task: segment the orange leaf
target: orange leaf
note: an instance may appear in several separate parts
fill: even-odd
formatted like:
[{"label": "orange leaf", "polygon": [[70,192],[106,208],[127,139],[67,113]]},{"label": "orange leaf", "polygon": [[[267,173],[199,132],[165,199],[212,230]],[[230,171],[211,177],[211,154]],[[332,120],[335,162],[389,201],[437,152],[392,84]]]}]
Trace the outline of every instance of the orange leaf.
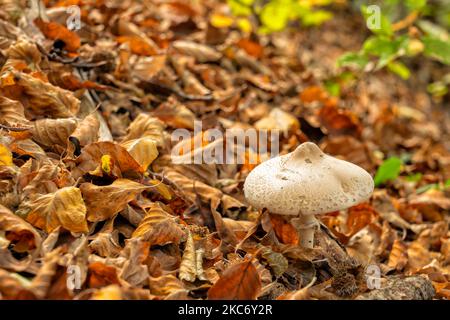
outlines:
[{"label": "orange leaf", "polygon": [[251,260],[247,260],[233,265],[223,272],[223,273],[219,279],[208,291],[208,299],[213,300],[255,300],[259,295],[261,288],[261,282],[260,277],[256,269]]},{"label": "orange leaf", "polygon": [[246,51],[246,53],[256,58],[260,58],[263,54],[263,47],[259,44],[248,39],[243,39],[238,40],[237,45],[239,47]]},{"label": "orange leaf", "polygon": [[274,230],[277,237],[282,243],[287,244],[294,244],[294,245],[298,244],[299,239],[298,238],[298,234],[295,228],[282,217],[282,216],[274,214],[270,214],[270,219]]},{"label": "orange leaf", "polygon": [[355,234],[363,228],[373,222],[377,214],[375,210],[369,204],[363,203],[352,207],[348,209],[348,213],[347,222],[346,222],[348,230],[347,234],[348,238],[349,238]]},{"label": "orange leaf", "polygon": [[69,30],[64,26],[58,23],[54,22],[46,22],[39,18],[34,21],[37,26],[46,37],[53,40],[60,40],[64,42],[66,50],[72,52],[76,51],[80,47],[81,43],[79,36],[76,33]]},{"label": "orange leaf", "polygon": [[139,55],[146,56],[156,55],[157,53],[154,48],[154,47],[141,38],[137,36],[119,36],[116,40],[120,43],[129,43],[130,48],[132,53]]},{"label": "orange leaf", "polygon": [[362,129],[358,119],[354,114],[347,110],[343,110],[339,109],[333,104],[327,104],[319,110],[319,118],[321,123],[328,131],[330,135],[339,134],[346,134],[360,136]]},{"label": "orange leaf", "polygon": [[112,284],[118,284],[119,282],[117,275],[117,271],[114,267],[106,265],[100,262],[94,262],[89,265],[88,278],[88,283],[90,288],[97,288],[106,286]]},{"label": "orange leaf", "polygon": [[325,101],[328,95],[321,87],[317,86],[311,86],[302,91],[300,95],[300,98],[303,102],[308,103],[316,101],[321,101],[321,102]]}]

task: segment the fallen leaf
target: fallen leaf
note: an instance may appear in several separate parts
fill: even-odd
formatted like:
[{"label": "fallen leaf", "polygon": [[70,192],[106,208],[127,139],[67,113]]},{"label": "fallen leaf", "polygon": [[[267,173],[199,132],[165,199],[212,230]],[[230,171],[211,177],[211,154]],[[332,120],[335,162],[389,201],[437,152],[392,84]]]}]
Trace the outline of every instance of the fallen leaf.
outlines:
[{"label": "fallen leaf", "polygon": [[136,197],[149,187],[127,179],[116,179],[111,185],[99,186],[89,183],[83,183],[80,187],[81,192],[85,201],[87,210],[87,217],[88,221],[102,221],[110,218],[125,208],[129,202],[136,199]]},{"label": "fallen leaf", "polygon": [[298,233],[294,226],[285,220],[282,216],[274,214],[270,214],[270,220],[272,224],[273,229],[277,237],[282,243],[287,244],[292,244],[297,245],[299,242],[299,238]]},{"label": "fallen leaf", "polygon": [[66,119],[42,119],[34,121],[31,130],[33,136],[33,140],[42,146],[47,147],[51,147],[55,145],[66,147],[68,142],[69,137],[77,127],[77,123],[76,119],[72,118],[68,118]]},{"label": "fallen leaf", "polygon": [[65,45],[65,49],[71,52],[77,51],[80,46],[81,42],[79,36],[74,32],[69,30],[64,26],[58,23],[54,22],[46,22],[39,18],[34,21],[35,23],[46,37],[53,40],[61,40]]},{"label": "fallen leaf", "polygon": [[138,162],[132,157],[126,149],[118,144],[107,141],[99,142],[92,143],[83,148],[80,156],[76,159],[77,167],[73,169],[72,173],[75,178],[78,178],[87,173],[94,170],[101,165],[101,158],[105,155],[109,155],[114,162],[115,169],[111,172],[114,176],[121,177],[128,174],[138,174],[142,173],[142,169]]},{"label": "fallen leaf", "polygon": [[[26,269],[37,255],[42,241],[41,237],[37,231],[28,223],[21,218],[14,214],[8,209],[0,204],[0,267],[16,271],[22,271]],[[24,258],[19,260],[15,257],[15,253],[28,253]]]},{"label": "fallen leaf", "polygon": [[188,234],[184,252],[182,258],[179,270],[179,276],[180,280],[185,280],[189,282],[194,282],[197,278],[200,280],[206,280],[202,264],[203,262],[203,257],[204,249],[195,249],[194,239],[190,231]]},{"label": "fallen leaf", "polygon": [[12,154],[10,150],[5,146],[2,144],[0,144],[0,166],[12,166],[13,164],[12,158]]},{"label": "fallen leaf", "polygon": [[154,203],[144,217],[132,235],[133,238],[141,237],[153,245],[165,245],[169,243],[179,243],[185,234],[175,221],[175,217],[166,212],[159,203]]},{"label": "fallen leaf", "polygon": [[242,262],[234,264],[223,272],[223,273],[219,279],[208,291],[208,299],[213,300],[255,300],[258,296],[261,289],[261,282],[260,277],[256,269],[251,260],[247,260]]},{"label": "fallen leaf", "polygon": [[27,216],[27,221],[29,222],[38,228],[42,229],[49,233],[51,232],[59,226],[61,226],[70,231],[75,232],[88,232],[88,228],[86,220],[86,207],[79,189],[75,187],[65,187],[53,193],[47,194],[40,196],[28,204],[31,209]]},{"label": "fallen leaf", "polygon": [[150,44],[146,41],[138,36],[120,36],[116,38],[116,39],[118,43],[128,43],[130,47],[132,53],[139,55],[146,56],[156,55],[158,53],[155,49],[153,45]]},{"label": "fallen leaf", "polygon": [[144,138],[129,140],[121,144],[122,146],[126,148],[129,153],[141,166],[143,171],[146,171],[149,165],[158,157],[159,153],[157,147],[157,142],[152,139],[148,137],[142,137]]},{"label": "fallen leaf", "polygon": [[401,270],[405,267],[408,262],[408,258],[407,247],[403,242],[399,240],[395,240],[392,249],[390,253],[388,262],[388,266],[399,271],[400,270]]}]

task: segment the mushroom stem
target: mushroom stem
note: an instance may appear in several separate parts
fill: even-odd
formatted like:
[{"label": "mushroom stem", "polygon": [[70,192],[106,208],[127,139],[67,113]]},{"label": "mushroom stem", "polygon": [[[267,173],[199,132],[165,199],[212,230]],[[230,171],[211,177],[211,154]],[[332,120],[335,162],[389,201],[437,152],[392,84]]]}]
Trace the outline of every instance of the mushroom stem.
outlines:
[{"label": "mushroom stem", "polygon": [[297,230],[299,234],[300,238],[300,245],[305,248],[314,248],[314,234],[316,228],[319,224],[317,220],[313,214],[309,214],[307,215],[301,215],[297,218],[292,219],[291,221],[294,226]]}]

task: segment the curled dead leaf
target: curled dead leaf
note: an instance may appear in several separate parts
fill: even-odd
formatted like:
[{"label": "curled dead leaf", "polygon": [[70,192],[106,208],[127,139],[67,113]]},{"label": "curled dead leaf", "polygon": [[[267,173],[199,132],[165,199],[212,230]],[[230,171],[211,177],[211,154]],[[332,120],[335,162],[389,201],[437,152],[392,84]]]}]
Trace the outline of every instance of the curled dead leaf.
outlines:
[{"label": "curled dead leaf", "polygon": [[134,238],[140,237],[153,245],[164,245],[170,243],[179,243],[185,234],[180,227],[175,221],[176,218],[165,211],[159,203],[154,203],[144,217],[134,232],[132,236]]},{"label": "curled dead leaf", "polygon": [[[4,206],[0,205],[0,267],[16,271],[21,271],[25,270],[37,255],[41,245],[42,239],[38,232],[28,223],[21,218],[17,216]],[[28,255],[23,259],[19,260],[14,257],[13,252],[16,252]]]},{"label": "curled dead leaf", "polygon": [[114,162],[114,168],[111,174],[118,177],[122,177],[123,175],[141,173],[142,169],[138,162],[132,157],[126,149],[118,144],[107,141],[99,142],[92,143],[83,148],[80,156],[76,160],[77,166],[72,171],[73,178],[78,178],[89,172],[98,168],[101,164],[101,160],[104,155],[109,155]]},{"label": "curled dead leaf", "polygon": [[126,148],[129,153],[141,166],[143,171],[146,171],[149,165],[158,157],[159,153],[157,147],[157,142],[151,138],[147,137],[142,137],[144,138],[129,140],[120,144]]},{"label": "curled dead leaf", "polygon": [[31,131],[33,135],[33,140],[45,147],[51,147],[55,145],[66,147],[68,142],[69,137],[77,127],[77,120],[73,118],[67,118],[63,119],[42,119],[34,121],[32,126]]},{"label": "curled dead leaf", "polygon": [[90,221],[102,221],[112,217],[113,216],[124,209],[130,201],[135,200],[140,193],[149,187],[127,179],[116,179],[111,185],[103,186],[99,186],[89,183],[83,183],[80,187],[87,209],[87,219]]},{"label": "curled dead leaf", "polygon": [[48,234],[60,226],[61,226],[70,231],[75,232],[88,232],[88,228],[86,220],[86,207],[79,188],[74,187],[65,187],[53,193],[42,195],[26,204],[30,207],[26,220],[36,227],[45,230]]}]

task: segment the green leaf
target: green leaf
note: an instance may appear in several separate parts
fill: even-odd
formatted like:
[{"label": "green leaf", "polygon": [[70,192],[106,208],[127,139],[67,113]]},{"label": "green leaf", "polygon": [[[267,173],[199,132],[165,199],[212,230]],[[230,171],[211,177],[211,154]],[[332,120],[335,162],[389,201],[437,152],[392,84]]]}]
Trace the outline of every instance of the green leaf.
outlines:
[{"label": "green leaf", "polygon": [[449,188],[450,186],[450,179],[449,179],[447,180],[446,180],[444,184],[444,188]]},{"label": "green leaf", "polygon": [[416,182],[416,183],[420,181],[421,180],[423,175],[421,174],[423,173],[416,173],[412,174],[406,177],[406,180],[410,182]]},{"label": "green leaf", "polygon": [[387,65],[398,57],[404,55],[408,46],[409,40],[408,36],[400,36],[393,40],[384,36],[372,36],[365,41],[363,45],[363,52],[370,55],[378,56],[379,58],[376,69],[378,70],[382,68]]},{"label": "green leaf", "polygon": [[373,5],[369,6],[361,5],[361,11],[365,19],[367,28],[373,32],[374,34],[381,35],[391,36],[393,33],[392,25],[388,18],[384,15],[383,15],[379,6]]},{"label": "green leaf", "polygon": [[445,41],[440,39],[429,36],[425,36],[421,39],[425,46],[425,50],[424,51],[425,55],[429,56],[445,64],[450,65],[450,40]]},{"label": "green leaf", "polygon": [[448,93],[448,89],[446,84],[445,83],[441,81],[437,81],[432,83],[427,86],[427,90],[432,96],[436,97],[440,97],[444,96]]},{"label": "green leaf", "polygon": [[330,95],[335,96],[339,96],[341,90],[340,85],[338,82],[331,80],[329,80],[324,83],[325,87],[325,88]]},{"label": "green leaf", "polygon": [[387,68],[392,72],[396,74],[405,80],[409,78],[411,73],[410,74],[410,70],[402,63],[398,61],[393,61],[389,63],[388,62]]},{"label": "green leaf", "polygon": [[396,157],[390,157],[381,164],[377,171],[374,179],[375,185],[375,186],[379,186],[381,184],[386,183],[384,182],[395,180],[399,175],[401,171],[403,162],[400,158]]},{"label": "green leaf", "polygon": [[407,8],[411,11],[418,10],[416,11],[421,11],[426,6],[427,2],[427,0],[405,0],[405,4]]},{"label": "green leaf", "polygon": [[367,56],[365,54],[361,53],[348,52],[339,57],[337,61],[337,64],[339,67],[346,66],[356,65],[357,67],[362,69],[366,66],[369,61]]}]

